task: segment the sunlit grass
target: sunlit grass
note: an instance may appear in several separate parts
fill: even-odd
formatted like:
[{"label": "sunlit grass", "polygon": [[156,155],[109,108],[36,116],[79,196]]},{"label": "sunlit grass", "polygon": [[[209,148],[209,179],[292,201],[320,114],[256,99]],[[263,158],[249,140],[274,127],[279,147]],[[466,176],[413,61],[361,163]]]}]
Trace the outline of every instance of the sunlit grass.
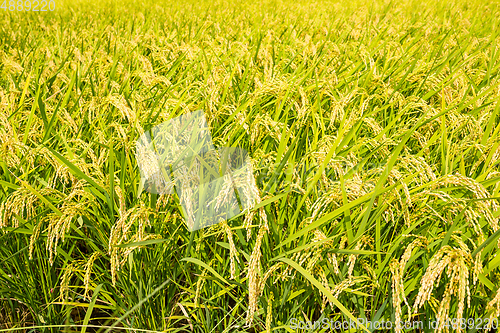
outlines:
[{"label": "sunlit grass", "polygon": [[[417,1],[387,2],[378,0],[366,5],[361,1],[268,1],[233,4],[226,2],[118,2],[56,1],[56,10],[44,13],[0,11],[0,229],[0,330],[75,331],[121,331],[130,328],[154,331],[233,332],[290,331],[291,318],[301,321],[365,319],[373,321],[424,321],[425,332],[433,319],[444,325],[447,318],[491,320],[500,316],[499,224],[500,210],[500,137],[498,4],[484,1],[421,2]],[[226,222],[190,233],[182,216],[178,197],[138,193],[140,176],[135,157],[135,140],[146,130],[171,118],[196,110],[204,110],[216,146],[239,146],[250,152],[261,201],[253,210]]]}]

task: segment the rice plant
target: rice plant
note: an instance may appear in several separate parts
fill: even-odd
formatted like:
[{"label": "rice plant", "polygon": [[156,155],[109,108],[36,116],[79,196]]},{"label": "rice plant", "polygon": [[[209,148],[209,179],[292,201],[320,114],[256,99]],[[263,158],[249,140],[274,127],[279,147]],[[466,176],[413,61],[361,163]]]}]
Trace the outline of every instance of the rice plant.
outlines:
[{"label": "rice plant", "polygon": [[[42,12],[27,10],[28,2],[0,9],[0,184],[0,332],[237,332],[376,331],[367,321],[392,323],[384,331],[451,332],[496,331],[500,317],[500,76],[500,3],[480,0],[420,1],[275,0],[249,1],[55,1],[55,9]],[[240,147],[248,152],[250,168],[238,175],[240,181],[256,179],[246,190],[253,206],[231,219],[191,232],[180,203],[193,193],[151,193],[142,189],[136,140],[150,129],[175,117],[203,110],[215,147]],[[362,325],[333,328],[333,324],[354,321]]]}]

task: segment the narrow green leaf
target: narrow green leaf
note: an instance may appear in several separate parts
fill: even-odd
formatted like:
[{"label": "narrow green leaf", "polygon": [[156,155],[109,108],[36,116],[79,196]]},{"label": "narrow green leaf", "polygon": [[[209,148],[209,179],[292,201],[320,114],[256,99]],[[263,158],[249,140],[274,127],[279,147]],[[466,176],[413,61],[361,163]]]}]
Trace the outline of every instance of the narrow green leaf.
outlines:
[{"label": "narrow green leaf", "polygon": [[[354,322],[358,323],[357,319],[350,313],[348,309],[347,309],[333,296],[331,292],[324,287],[323,284],[318,281],[309,273],[297,263],[287,258],[280,258],[279,260],[291,266],[296,270],[308,280],[317,288],[333,303],[339,308],[342,313]],[[358,327],[362,329],[367,332],[371,332],[364,326],[359,323]]]}]

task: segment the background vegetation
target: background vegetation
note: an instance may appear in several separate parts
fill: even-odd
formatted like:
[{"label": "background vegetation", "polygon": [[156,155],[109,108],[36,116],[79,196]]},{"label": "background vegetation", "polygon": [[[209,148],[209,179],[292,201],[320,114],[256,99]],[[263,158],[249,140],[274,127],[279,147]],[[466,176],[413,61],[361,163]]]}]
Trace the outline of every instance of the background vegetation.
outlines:
[{"label": "background vegetation", "polygon": [[[127,329],[176,332],[236,332],[287,331],[291,320],[347,320],[353,317],[373,320],[439,320],[440,330],[456,330],[445,322],[445,318],[496,318],[500,315],[499,196],[500,189],[499,4],[491,1],[314,1],[174,2],[142,1],[56,1],[56,10],[42,13],[0,10],[0,329],[45,332],[63,330],[85,332]],[[135,140],[148,129],[177,115],[204,109],[216,146],[241,146],[250,152],[262,202],[250,212],[226,222],[190,234],[180,212],[178,198],[137,193],[140,175],[135,158]]]}]

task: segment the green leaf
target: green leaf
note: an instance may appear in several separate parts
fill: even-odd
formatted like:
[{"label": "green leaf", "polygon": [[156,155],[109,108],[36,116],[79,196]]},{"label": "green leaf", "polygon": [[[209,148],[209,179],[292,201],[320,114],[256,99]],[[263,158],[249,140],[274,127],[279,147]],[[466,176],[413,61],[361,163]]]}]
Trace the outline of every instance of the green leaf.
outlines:
[{"label": "green leaf", "polygon": [[[328,290],[318,281],[309,273],[297,263],[287,258],[280,258],[279,260],[291,266],[296,270],[308,280],[317,288],[333,303],[337,306],[342,313],[354,322],[358,322],[356,318],[334,297],[332,293]],[[364,325],[359,324],[358,328],[359,327],[365,331],[370,332]]]},{"label": "green leaf", "polygon": [[85,333],[91,317],[93,309],[95,305],[97,298],[98,295],[103,285],[99,284],[94,290],[93,295],[85,316],[84,318],[83,325],[81,331],[81,333]]},{"label": "green leaf", "polygon": [[193,263],[198,265],[206,269],[210,272],[217,278],[223,282],[227,284],[231,284],[221,276],[211,267],[200,260],[195,258],[187,257],[189,258],[185,258],[181,259],[181,261],[185,261]]}]

